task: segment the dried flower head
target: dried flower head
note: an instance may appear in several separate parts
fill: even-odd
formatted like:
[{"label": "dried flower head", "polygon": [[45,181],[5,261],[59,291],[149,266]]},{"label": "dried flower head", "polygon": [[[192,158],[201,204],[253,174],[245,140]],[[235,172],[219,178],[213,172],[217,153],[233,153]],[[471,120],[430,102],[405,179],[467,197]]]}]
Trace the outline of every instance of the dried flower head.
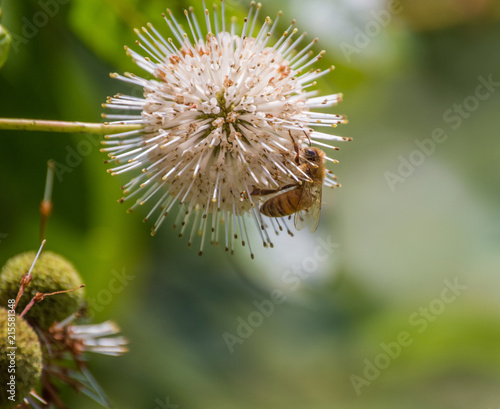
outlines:
[{"label": "dried flower head", "polygon": [[80,314],[76,313],[62,321],[51,326],[48,331],[43,332],[42,336],[44,343],[44,369],[42,375],[43,395],[47,401],[56,401],[60,398],[56,391],[55,385],[62,382],[85,394],[102,405],[109,408],[110,404],[106,396],[88,368],[88,358],[85,352],[90,352],[113,356],[119,356],[129,351],[126,347],[128,340],[121,336],[115,336],[121,330],[113,321],[107,321],[99,324],[81,325],[73,324]]},{"label": "dried flower head", "polygon": [[125,337],[119,336],[113,336],[120,332],[118,325],[110,320],[99,324],[77,325],[72,323],[77,316],[73,314],[61,323],[58,323],[50,328],[50,332],[53,344],[59,344],[59,352],[64,351],[68,349],[72,351],[72,355],[76,358],[80,357],[85,351],[113,356],[120,356],[128,351],[127,347],[128,341]]},{"label": "dried flower head", "polygon": [[[233,251],[235,238],[240,235],[244,245],[248,238],[245,215],[251,215],[260,233],[264,246],[272,245],[268,232],[269,226],[281,228],[280,219],[266,218],[258,211],[263,198],[249,192],[279,190],[308,181],[308,176],[299,165],[307,159],[298,157],[301,148],[311,144],[336,149],[320,141],[341,141],[349,139],[317,131],[311,127],[329,127],[346,122],[344,116],[312,111],[313,109],[330,107],[341,101],[341,94],[317,96],[317,91],[311,90],[318,78],[330,72],[333,67],[323,70],[310,68],[322,57],[324,50],[315,55],[311,51],[317,39],[300,49],[305,34],[296,36],[295,20],[275,43],[270,44],[280,13],[273,23],[268,16],[261,28],[256,28],[260,5],[253,2],[240,32],[236,33],[235,20],[227,27],[222,0],[221,17],[215,10],[212,18],[206,9],[204,34],[192,9],[185,11],[186,31],[168,9],[164,18],[174,38],[165,39],[151,24],[136,31],[140,41],[136,41],[146,57],[126,47],[126,51],[136,64],[151,75],[153,79],[144,79],[130,73],[111,76],[143,88],[143,99],[119,94],[108,100],[104,107],[122,110],[127,112],[103,117],[121,122],[143,124],[143,130],[108,136],[103,151],[107,152],[114,167],[109,170],[113,175],[135,170],[140,171],[123,188],[124,196],[120,201],[136,199],[130,210],[154,200],[154,204],[145,219],[159,212],[152,231],[153,235],[176,204],[181,204],[173,227],[181,226],[180,236],[189,233],[189,246],[197,234],[201,236],[200,255],[210,230],[210,241],[216,245],[223,235],[226,249]],[[335,177],[327,176],[323,184],[333,187],[338,186]]]}]

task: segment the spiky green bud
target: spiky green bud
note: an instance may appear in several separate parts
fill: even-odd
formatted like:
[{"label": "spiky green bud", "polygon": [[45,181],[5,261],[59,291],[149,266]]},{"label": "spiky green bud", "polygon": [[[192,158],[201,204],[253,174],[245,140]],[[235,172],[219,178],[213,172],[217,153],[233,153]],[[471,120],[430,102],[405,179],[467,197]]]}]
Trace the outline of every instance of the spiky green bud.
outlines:
[{"label": "spiky green bud", "polygon": [[40,379],[42,368],[42,355],[40,342],[35,332],[27,322],[22,318],[15,314],[11,314],[6,308],[0,306],[0,409],[10,409],[21,403],[24,397],[28,395],[31,389],[35,387]]},{"label": "spiky green bud", "polygon": [[[32,280],[20,301],[16,311],[21,313],[37,292],[48,293],[73,289],[82,285],[82,280],[73,265],[61,256],[45,250],[37,261],[31,274]],[[34,305],[26,315],[26,319],[35,321],[41,328],[48,329],[54,321],[61,321],[79,309],[84,301],[84,289],[47,297],[42,301]],[[27,273],[35,257],[36,252],[26,252],[13,257],[6,262],[0,274],[0,305],[7,305],[7,299],[15,299],[19,289],[22,276]]]}]

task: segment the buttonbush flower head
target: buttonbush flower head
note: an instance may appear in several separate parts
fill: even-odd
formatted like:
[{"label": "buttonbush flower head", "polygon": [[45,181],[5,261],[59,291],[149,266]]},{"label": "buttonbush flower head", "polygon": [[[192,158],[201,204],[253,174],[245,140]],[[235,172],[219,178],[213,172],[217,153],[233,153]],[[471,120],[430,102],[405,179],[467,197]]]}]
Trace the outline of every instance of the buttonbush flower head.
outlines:
[{"label": "buttonbush flower head", "polygon": [[[272,246],[268,230],[282,230],[282,223],[289,232],[285,219],[268,218],[259,213],[259,207],[266,199],[250,192],[276,190],[302,183],[309,178],[298,165],[297,148],[312,145],[336,149],[321,141],[343,141],[347,138],[320,132],[312,127],[333,127],[346,121],[343,116],[313,110],[333,106],[341,100],[341,94],[319,96],[314,87],[318,78],[330,72],[333,67],[322,70],[312,68],[325,52],[312,53],[316,39],[303,46],[305,34],[298,35],[294,20],[283,34],[276,33],[280,12],[274,22],[268,16],[261,27],[257,25],[260,6],[252,2],[249,13],[237,31],[236,20],[227,23],[222,0],[220,14],[214,9],[213,16],[205,9],[203,30],[192,8],[185,11],[185,21],[182,26],[169,10],[163,16],[171,34],[166,38],[150,24],[137,31],[139,52],[126,47],[127,53],[137,65],[149,74],[148,80],[130,73],[112,76],[143,88],[143,97],[139,98],[120,94],[108,99],[105,107],[123,111],[103,116],[117,122],[143,124],[143,130],[110,135],[103,143],[113,165],[109,172],[115,175],[130,171],[135,175],[123,188],[124,196],[120,201],[134,200],[129,211],[148,202],[153,203],[145,220],[155,215],[153,235],[171,211],[177,212],[173,226],[180,228],[180,236],[189,235],[188,246],[200,235],[200,255],[207,240],[214,244],[224,243],[226,250],[233,251],[235,240],[240,236],[243,246],[248,241],[247,221],[252,220],[259,232],[264,246]],[[327,176],[324,184],[333,187],[338,186],[334,176]],[[277,42],[271,39],[278,34]]]}]

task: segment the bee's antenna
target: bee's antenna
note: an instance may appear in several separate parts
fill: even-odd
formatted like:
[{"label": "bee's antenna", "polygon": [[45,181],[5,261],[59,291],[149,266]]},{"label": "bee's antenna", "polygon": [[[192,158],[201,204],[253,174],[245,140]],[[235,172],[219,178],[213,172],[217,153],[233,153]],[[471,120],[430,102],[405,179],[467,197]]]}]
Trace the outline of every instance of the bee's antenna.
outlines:
[{"label": "bee's antenna", "polygon": [[312,145],[312,144],[309,133],[304,130],[303,131],[306,136],[308,140],[310,148]]},{"label": "bee's antenna", "polygon": [[47,174],[44,195],[40,205],[41,220],[40,225],[40,242],[44,241],[45,235],[45,228],[47,224],[49,216],[51,215],[52,209],[52,194],[54,177],[54,173],[55,163],[52,159],[47,162]]}]

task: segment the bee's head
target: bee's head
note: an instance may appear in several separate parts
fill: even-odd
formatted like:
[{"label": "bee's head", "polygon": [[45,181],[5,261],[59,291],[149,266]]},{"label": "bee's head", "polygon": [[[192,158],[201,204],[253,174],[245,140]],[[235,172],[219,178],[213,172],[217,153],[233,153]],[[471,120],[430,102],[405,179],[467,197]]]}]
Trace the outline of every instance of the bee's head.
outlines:
[{"label": "bee's head", "polygon": [[303,155],[305,159],[311,162],[318,162],[322,161],[324,156],[324,152],[317,148],[313,147],[308,147],[303,149]]}]

